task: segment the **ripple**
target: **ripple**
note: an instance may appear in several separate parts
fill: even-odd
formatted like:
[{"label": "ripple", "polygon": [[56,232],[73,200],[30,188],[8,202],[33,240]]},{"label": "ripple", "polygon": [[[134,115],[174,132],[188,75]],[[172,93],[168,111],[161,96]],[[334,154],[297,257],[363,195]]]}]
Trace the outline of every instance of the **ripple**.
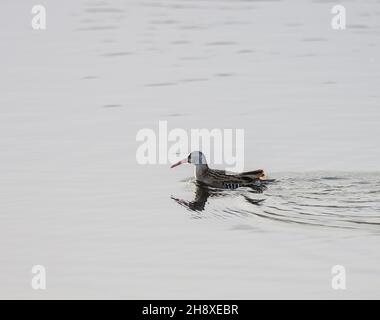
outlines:
[{"label": "ripple", "polygon": [[217,77],[230,77],[236,75],[233,73],[218,73],[214,75]]},{"label": "ripple", "polygon": [[170,44],[177,45],[181,45],[190,44],[191,42],[187,40],[174,40],[176,41],[171,41]]},{"label": "ripple", "polygon": [[90,8],[86,8],[84,11],[88,13],[124,13],[124,10],[119,9],[115,8],[96,7],[88,7]]},{"label": "ripple", "polygon": [[192,82],[199,82],[208,81],[208,79],[206,78],[189,78],[185,79],[181,79],[180,82],[185,82],[183,83]]},{"label": "ripple", "polygon": [[209,42],[205,44],[208,46],[226,46],[237,45],[237,43],[233,41],[215,41],[213,42]]},{"label": "ripple", "polygon": [[332,174],[304,173],[302,174],[279,174],[274,182],[267,184],[267,189],[261,192],[257,192],[244,189],[230,190],[216,190],[209,187],[205,192],[195,185],[194,199],[182,202],[184,206],[190,203],[203,218],[211,218],[215,216],[234,219],[248,219],[247,223],[256,223],[257,219],[267,222],[314,227],[352,229],[380,232],[380,203],[378,185],[379,173],[369,174],[345,173]]},{"label": "ripple", "polygon": [[174,86],[178,84],[174,82],[162,82],[160,83],[153,83],[145,84],[146,87],[155,87],[170,86]]},{"label": "ripple", "polygon": [[116,26],[108,25],[110,26],[99,26],[83,27],[75,29],[77,31],[96,31],[109,30],[113,30],[120,29]]},{"label": "ripple", "polygon": [[111,52],[109,53],[105,53],[101,55],[104,57],[115,57],[126,56],[134,54],[131,52]]},{"label": "ripple", "polygon": [[246,54],[255,53],[255,51],[250,49],[240,49],[242,50],[238,50],[237,53],[240,54]]},{"label": "ripple", "polygon": [[84,80],[92,80],[99,79],[99,77],[98,76],[94,76],[88,75],[90,76],[85,76],[81,78]]},{"label": "ripple", "polygon": [[108,105],[103,105],[104,108],[117,108],[122,107],[122,105],[116,104],[106,104]]}]

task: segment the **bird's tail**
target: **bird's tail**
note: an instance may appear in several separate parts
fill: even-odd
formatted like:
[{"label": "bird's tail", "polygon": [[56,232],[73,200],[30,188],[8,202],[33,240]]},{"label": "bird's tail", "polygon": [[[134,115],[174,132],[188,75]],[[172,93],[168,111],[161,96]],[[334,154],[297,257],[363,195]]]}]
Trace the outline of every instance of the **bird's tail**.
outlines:
[{"label": "bird's tail", "polygon": [[249,177],[253,179],[258,179],[265,180],[267,176],[266,175],[264,171],[264,170],[259,169],[259,170],[244,172],[240,173],[241,176],[244,176]]}]

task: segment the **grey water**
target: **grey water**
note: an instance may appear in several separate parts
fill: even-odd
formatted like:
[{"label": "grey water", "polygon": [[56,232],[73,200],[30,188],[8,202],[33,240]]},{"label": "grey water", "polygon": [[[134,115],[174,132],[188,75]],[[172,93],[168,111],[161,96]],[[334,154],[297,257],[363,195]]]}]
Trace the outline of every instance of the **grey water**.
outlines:
[{"label": "grey water", "polygon": [[[31,28],[31,1],[1,1],[0,36],[2,47],[0,54],[0,297],[28,299],[86,298],[125,299],[246,299],[283,298],[374,299],[380,297],[380,125],[380,62],[380,4],[377,0],[344,2],[347,12],[347,30],[332,30],[331,23],[333,1],[294,1],[166,0],[152,1],[90,0],[44,1],[47,11],[47,30],[37,31]],[[158,133],[159,120],[167,120],[169,128],[245,129],[245,170],[264,169],[272,181],[262,192],[247,189],[227,190],[199,187],[192,177],[193,168],[186,165],[170,170],[170,164],[139,165],[136,160],[136,132],[148,127]],[[43,265],[46,269],[47,290],[34,290],[31,285],[33,265]],[[346,269],[346,290],[334,290],[332,269],[337,264]]]},{"label": "grey water", "polygon": [[186,183],[193,184],[194,198],[187,201],[183,199],[172,198],[190,211],[190,216],[197,218],[230,218],[239,217],[245,219],[247,223],[254,224],[258,221],[278,224],[287,223],[292,225],[299,224],[308,227],[351,229],[365,231],[376,235],[380,230],[380,173],[347,173],[309,172],[307,173],[278,173],[274,179],[258,189],[246,188],[239,188],[235,190],[226,190],[200,185],[193,179],[189,179]]}]

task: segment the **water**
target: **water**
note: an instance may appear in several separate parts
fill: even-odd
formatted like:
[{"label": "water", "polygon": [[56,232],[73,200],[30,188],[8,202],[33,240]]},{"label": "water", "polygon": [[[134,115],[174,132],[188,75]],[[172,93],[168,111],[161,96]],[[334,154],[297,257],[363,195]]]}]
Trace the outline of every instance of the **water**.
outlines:
[{"label": "water", "polygon": [[222,218],[226,219],[238,217],[243,218],[246,223],[254,225],[258,223],[279,223],[300,224],[306,228],[312,226],[322,228],[332,228],[362,230],[376,234],[380,231],[380,201],[379,197],[380,189],[380,177],[378,173],[367,174],[341,173],[333,175],[327,173],[301,173],[276,174],[276,179],[272,182],[268,182],[265,189],[253,190],[249,188],[240,188],[236,190],[225,190],[198,185],[193,179],[186,181],[188,189],[194,189],[193,198],[189,201],[182,199],[172,198],[192,212],[194,218]]},{"label": "water", "polygon": [[[30,1],[2,1],[0,37],[3,45],[0,55],[2,64],[0,106],[0,298],[243,298],[379,298],[380,278],[379,230],[380,150],[379,146],[380,6],[376,1],[346,3],[348,30],[334,32],[330,26],[332,2],[318,1],[116,1],[65,1],[64,6],[47,0],[47,30],[41,33],[30,29]],[[199,190],[191,177],[192,168],[184,166],[170,170],[170,164],[143,166],[136,163],[136,132],[143,128],[158,129],[158,120],[167,120],[169,128],[239,128],[245,131],[245,170],[263,169],[275,180],[261,193],[244,190]],[[30,288],[31,269],[34,264],[43,264],[47,271],[47,291],[36,291]],[[333,290],[331,268],[335,265],[346,266],[347,290]]]}]

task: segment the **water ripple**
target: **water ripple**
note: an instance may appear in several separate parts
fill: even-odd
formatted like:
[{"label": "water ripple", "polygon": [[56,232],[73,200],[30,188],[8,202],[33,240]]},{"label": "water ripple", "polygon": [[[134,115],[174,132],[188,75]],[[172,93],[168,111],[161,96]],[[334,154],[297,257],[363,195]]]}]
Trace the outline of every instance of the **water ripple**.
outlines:
[{"label": "water ripple", "polygon": [[240,189],[234,191],[200,187],[198,184],[194,184],[194,196],[192,200],[173,199],[188,209],[199,218],[231,218],[252,219],[251,223],[256,223],[258,219],[263,222],[282,223],[333,228],[370,230],[380,232],[380,200],[378,196],[378,189],[379,173],[366,174],[352,173],[343,173],[328,175],[317,173],[305,173],[301,174],[279,174],[275,176],[275,182],[268,184],[268,188],[262,192],[252,192],[252,190]]}]

